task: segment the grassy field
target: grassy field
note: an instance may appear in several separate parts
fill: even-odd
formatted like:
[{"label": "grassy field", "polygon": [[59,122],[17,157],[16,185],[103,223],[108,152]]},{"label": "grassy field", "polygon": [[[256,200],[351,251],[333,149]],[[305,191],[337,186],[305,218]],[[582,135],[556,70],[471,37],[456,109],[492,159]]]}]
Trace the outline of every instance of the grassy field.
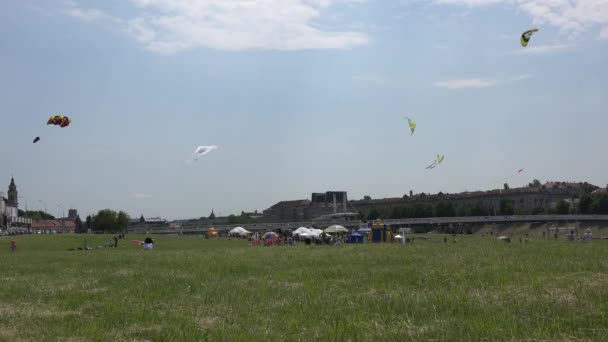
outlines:
[{"label": "grassy field", "polygon": [[[82,244],[83,236],[21,236],[0,239],[0,340],[13,341],[117,341],[185,341],[206,340],[219,341],[350,340],[354,341],[387,340],[608,340],[608,241],[581,243],[536,239],[528,243],[505,243],[477,236],[464,236],[456,243],[418,241],[407,245],[367,245],[254,247],[241,240],[206,240],[195,237],[156,236],[155,250],[145,253],[133,244],[121,240],[119,248],[107,248],[91,251],[66,251]],[[108,236],[87,236],[88,244],[102,244]],[[17,240],[17,253],[9,253],[9,239]]]}]

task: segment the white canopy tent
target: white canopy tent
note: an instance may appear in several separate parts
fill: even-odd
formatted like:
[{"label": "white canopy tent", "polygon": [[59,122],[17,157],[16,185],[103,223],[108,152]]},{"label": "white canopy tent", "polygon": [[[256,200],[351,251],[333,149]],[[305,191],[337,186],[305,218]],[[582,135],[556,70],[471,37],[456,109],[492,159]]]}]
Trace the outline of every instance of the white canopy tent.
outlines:
[{"label": "white canopy tent", "polygon": [[232,235],[245,236],[252,233],[250,232],[245,229],[241,227],[236,227],[229,231],[229,235],[234,236]]},{"label": "white canopy tent", "polygon": [[319,229],[311,228],[310,231],[309,236],[318,238],[323,232],[323,230]]},{"label": "white canopy tent", "polygon": [[347,233],[348,231],[349,230],[344,227],[339,225],[333,225],[327,228],[326,228],[324,232],[327,233]]},{"label": "white canopy tent", "polygon": [[307,235],[311,233],[311,230],[305,227],[300,227],[292,232],[292,236],[294,237],[297,236],[301,236],[305,234]]}]

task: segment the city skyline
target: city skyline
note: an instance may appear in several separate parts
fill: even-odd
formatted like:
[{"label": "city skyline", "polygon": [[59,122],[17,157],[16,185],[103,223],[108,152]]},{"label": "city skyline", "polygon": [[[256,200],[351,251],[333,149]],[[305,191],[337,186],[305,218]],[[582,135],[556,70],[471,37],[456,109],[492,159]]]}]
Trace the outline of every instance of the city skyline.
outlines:
[{"label": "city skyline", "polygon": [[[585,181],[603,187],[608,183],[608,162],[601,157],[603,130],[608,125],[605,58],[608,54],[608,5],[601,1],[573,1],[561,7],[547,1],[450,0],[422,1],[303,0],[254,2],[251,8],[240,8],[228,0],[78,1],[51,2],[29,1],[4,3],[0,15],[0,68],[4,76],[0,81],[3,129],[0,135],[0,185],[3,190],[13,174],[30,211],[46,206],[51,213],[74,207],[83,215],[107,208],[171,219],[204,216],[264,209],[283,199],[309,198],[310,192],[331,189],[347,190],[351,198],[401,197],[410,190],[431,193],[481,190],[522,168],[526,171],[508,182],[513,188],[538,180]],[[185,162],[198,145],[219,145],[219,149],[190,164]],[[45,126],[52,114],[66,114],[74,120],[68,128]],[[540,28],[525,49],[519,45],[519,34],[530,27]],[[440,153],[446,160],[432,171],[423,169]],[[411,137],[405,115],[418,122]]]}]

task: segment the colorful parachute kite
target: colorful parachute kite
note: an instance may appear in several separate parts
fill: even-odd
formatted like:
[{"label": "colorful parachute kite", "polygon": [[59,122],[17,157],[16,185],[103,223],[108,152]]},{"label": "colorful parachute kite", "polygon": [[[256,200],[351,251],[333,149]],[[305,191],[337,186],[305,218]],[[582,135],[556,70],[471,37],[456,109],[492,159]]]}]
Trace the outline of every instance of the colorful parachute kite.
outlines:
[{"label": "colorful parachute kite", "polygon": [[47,122],[47,125],[55,125],[59,126],[63,128],[69,126],[72,121],[69,117],[61,115],[52,115]]},{"label": "colorful parachute kite", "polygon": [[521,36],[521,37],[520,41],[522,46],[525,47],[527,46],[532,34],[539,31],[537,28],[533,28],[524,32]]},{"label": "colorful parachute kite", "polygon": [[207,146],[199,146],[194,152],[192,156],[192,161],[195,161],[206,155],[216,149],[218,149],[218,145],[211,145]]},{"label": "colorful parachute kite", "polygon": [[432,169],[434,168],[443,162],[445,156],[443,156],[437,155],[434,162],[425,169]]},{"label": "colorful parachute kite", "polygon": [[36,137],[33,141],[33,143],[37,143],[40,139],[40,137]]},{"label": "colorful parachute kite", "polygon": [[411,135],[413,135],[416,127],[416,125],[415,121],[414,121],[408,117],[405,118],[409,121],[408,122],[411,133]]}]

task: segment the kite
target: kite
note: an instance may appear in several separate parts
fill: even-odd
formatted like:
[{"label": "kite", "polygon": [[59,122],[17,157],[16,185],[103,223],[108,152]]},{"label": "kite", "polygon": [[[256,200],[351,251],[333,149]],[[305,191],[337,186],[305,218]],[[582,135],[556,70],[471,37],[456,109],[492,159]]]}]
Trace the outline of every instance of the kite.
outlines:
[{"label": "kite", "polygon": [[411,135],[413,135],[416,127],[416,125],[415,121],[414,121],[408,117],[405,118],[409,121],[408,122],[411,133]]},{"label": "kite", "polygon": [[69,117],[61,115],[52,115],[47,122],[47,125],[54,125],[59,126],[62,128],[69,126],[72,121]]},{"label": "kite", "polygon": [[533,33],[540,31],[536,28],[532,28],[524,32],[521,36],[521,40],[520,40],[522,47],[526,47]]},{"label": "kite", "polygon": [[218,145],[210,145],[208,146],[201,146],[197,147],[197,148],[192,155],[192,161],[195,161],[206,155],[216,149],[218,149]]},{"label": "kite", "polygon": [[443,156],[437,155],[434,162],[425,169],[432,169],[434,168],[443,162],[445,156]]},{"label": "kite", "polygon": [[514,177],[517,176],[525,171],[523,168],[521,169],[520,169],[516,172],[508,177],[502,178],[493,182],[487,185],[493,185],[500,182],[504,182],[509,180]]},{"label": "kite", "polygon": [[40,137],[36,137],[33,141],[33,143],[37,143],[40,139]]}]

